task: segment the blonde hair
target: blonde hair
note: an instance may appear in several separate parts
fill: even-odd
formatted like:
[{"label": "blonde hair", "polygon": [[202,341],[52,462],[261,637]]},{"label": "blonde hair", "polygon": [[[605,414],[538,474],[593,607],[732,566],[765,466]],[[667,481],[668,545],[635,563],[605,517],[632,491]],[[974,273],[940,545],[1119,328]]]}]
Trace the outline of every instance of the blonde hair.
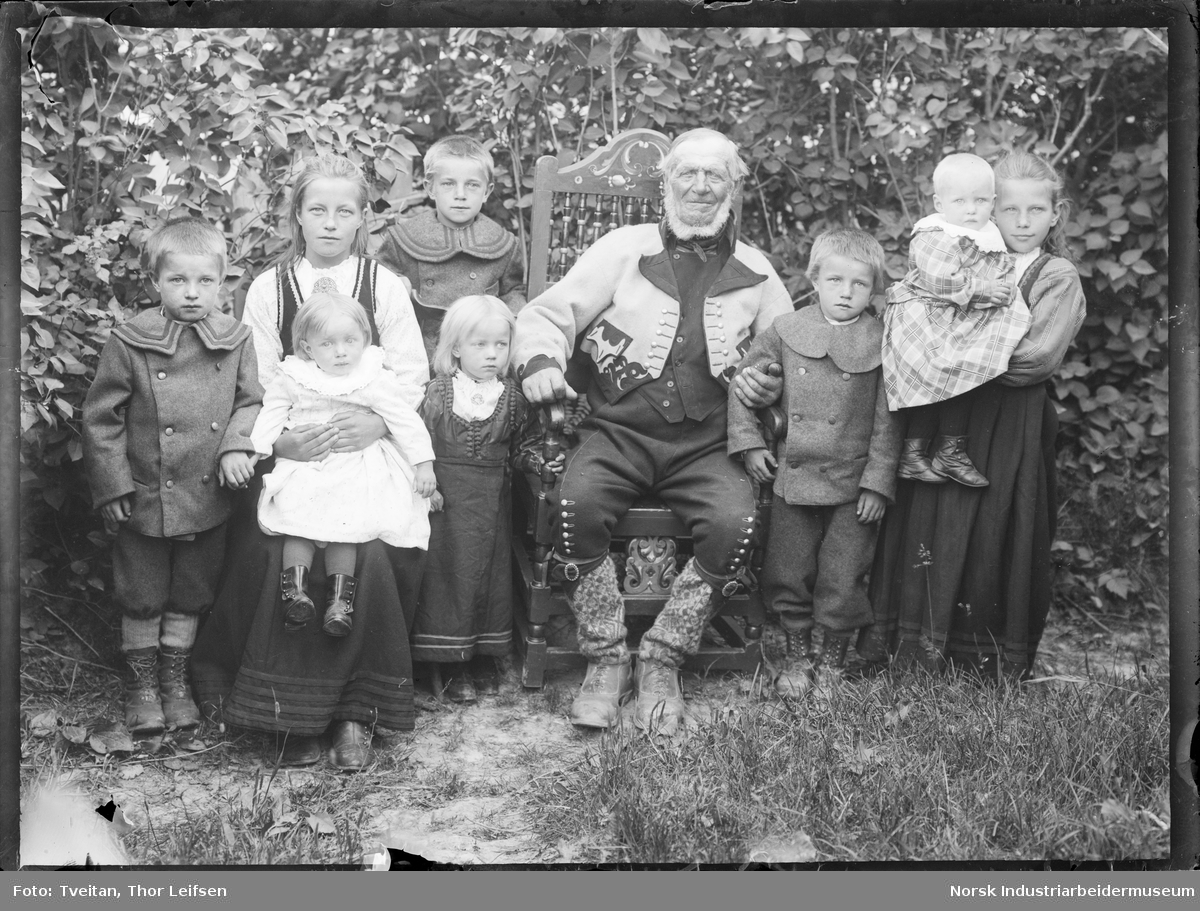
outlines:
[{"label": "blonde hair", "polygon": [[941,195],[945,182],[952,176],[986,172],[990,179],[994,190],[995,176],[991,167],[982,157],[969,153],[954,153],[943,158],[935,168],[932,178],[935,195]]},{"label": "blonde hair", "polygon": [[883,293],[887,285],[885,254],[880,244],[871,234],[859,229],[836,229],[822,233],[817,237],[812,246],[805,275],[815,284],[822,266],[831,256],[840,256],[863,263],[871,268],[874,286],[872,290],[873,294]]},{"label": "blonde hair", "polygon": [[[488,318],[501,318],[509,325],[510,337],[515,329],[516,320],[510,308],[498,298],[490,295],[471,295],[457,299],[447,311],[441,325],[437,344],[431,364],[435,376],[450,376],[460,367],[458,358],[454,356],[453,349],[464,343],[471,330]],[[512,367],[511,357],[507,369]]]},{"label": "blonde hair", "polygon": [[737,145],[721,132],[707,128],[698,128],[681,133],[671,144],[661,163],[661,169],[664,180],[669,180],[678,162],[680,147],[692,141],[708,139],[721,139],[725,144],[726,166],[730,180],[734,183],[740,183],[749,173],[749,168],[741,157]]},{"label": "blonde hair", "polygon": [[336,292],[318,292],[311,295],[298,310],[292,324],[292,349],[294,354],[304,360],[312,360],[299,344],[311,335],[322,330],[337,316],[346,316],[352,319],[362,332],[365,345],[371,344],[372,335],[366,311],[358,301],[347,295]]},{"label": "blonde hair", "polygon": [[1066,196],[1063,178],[1051,165],[1039,156],[1025,151],[1014,150],[1006,153],[999,159],[994,167],[995,181],[1026,179],[1044,181],[1050,184],[1052,206],[1058,218],[1048,235],[1045,244],[1046,252],[1073,261],[1066,237],[1066,223],[1071,207],[1070,200]]},{"label": "blonde hair", "polygon": [[465,135],[452,135],[436,141],[427,152],[423,160],[424,178],[427,183],[434,179],[439,165],[442,161],[452,158],[466,159],[478,163],[484,170],[487,183],[491,185],[494,181],[494,159],[490,152],[479,142],[473,138]]},{"label": "blonde hair", "polygon": [[288,210],[288,221],[291,234],[291,243],[281,259],[282,262],[294,263],[304,256],[306,247],[299,216],[304,203],[304,194],[314,181],[324,178],[348,180],[355,185],[356,203],[365,216],[358,228],[350,250],[352,255],[363,256],[367,255],[369,234],[366,217],[369,201],[369,186],[366,176],[360,167],[343,156],[328,153],[307,158],[292,188]]},{"label": "blonde hair", "polygon": [[225,236],[210,223],[195,217],[183,217],[168,221],[153,231],[145,242],[144,257],[147,271],[156,281],[164,265],[166,257],[171,254],[200,255],[210,256],[217,261],[222,279],[226,274],[228,262],[227,246]]}]

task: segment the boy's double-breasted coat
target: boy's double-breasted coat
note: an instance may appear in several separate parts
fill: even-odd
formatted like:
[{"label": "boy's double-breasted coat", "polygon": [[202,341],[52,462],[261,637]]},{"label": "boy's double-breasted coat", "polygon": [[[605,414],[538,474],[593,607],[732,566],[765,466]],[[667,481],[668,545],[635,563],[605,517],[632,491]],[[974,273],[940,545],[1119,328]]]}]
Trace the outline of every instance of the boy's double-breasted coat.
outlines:
[{"label": "boy's double-breasted coat", "polygon": [[142,313],[114,329],[103,351],[95,379],[86,398],[83,413],[84,454],[95,507],[124,496],[132,497],[132,514],[127,529],[150,537],[176,537],[194,534],[224,523],[231,513],[230,493],[218,483],[218,459],[229,451],[255,452],[249,437],[263,398],[249,329],[231,317],[214,312],[194,324],[176,322],[155,310]]},{"label": "boy's double-breasted coat", "polygon": [[[872,622],[865,581],[874,551],[876,525],[860,523],[856,506],[862,490],[871,490],[893,500],[901,439],[899,421],[888,410],[881,367],[882,326],[865,312],[854,323],[830,325],[817,305],[777,318],[770,329],[756,337],[744,362],[763,368],[774,361],[783,365],[784,387],[780,403],[786,414],[788,428],[779,453],[763,577],[764,598],[786,629],[804,629],[816,623],[840,634]],[[731,394],[728,450],[732,455],[764,445],[752,413]]]},{"label": "boy's double-breasted coat", "polygon": [[[780,405],[788,421],[774,489],[790,505],[837,505],[858,500],[860,489],[873,490],[893,500],[902,432],[895,414],[889,413],[880,366],[882,334],[880,322],[865,312],[849,325],[830,325],[816,304],[777,318],[769,329],[756,336],[739,370],[751,365],[763,370],[771,362],[782,364],[784,384]],[[765,445],[753,413],[731,394],[729,409],[728,451],[731,456]]]}]

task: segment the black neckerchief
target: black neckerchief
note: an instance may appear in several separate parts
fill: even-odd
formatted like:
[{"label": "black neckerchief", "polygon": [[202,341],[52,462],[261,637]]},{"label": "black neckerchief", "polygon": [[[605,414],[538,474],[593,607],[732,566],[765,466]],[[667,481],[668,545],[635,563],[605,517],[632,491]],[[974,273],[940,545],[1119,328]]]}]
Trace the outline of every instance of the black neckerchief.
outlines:
[{"label": "black neckerchief", "polygon": [[734,242],[734,220],[731,214],[723,227],[716,235],[685,240],[678,237],[671,231],[665,218],[660,222],[660,232],[665,247],[670,251],[680,248],[694,252],[705,263],[710,256],[721,254],[723,246],[727,256],[732,253]]}]

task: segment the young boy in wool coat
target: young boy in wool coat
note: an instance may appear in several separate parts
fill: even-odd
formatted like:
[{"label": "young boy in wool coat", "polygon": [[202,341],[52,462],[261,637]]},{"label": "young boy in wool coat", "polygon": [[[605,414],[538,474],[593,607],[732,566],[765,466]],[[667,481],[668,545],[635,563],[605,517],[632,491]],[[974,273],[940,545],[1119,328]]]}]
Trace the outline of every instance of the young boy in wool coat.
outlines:
[{"label": "young boy in wool coat", "polygon": [[[894,495],[901,442],[900,424],[888,409],[881,369],[882,326],[867,309],[873,295],[885,290],[884,252],[872,236],[856,229],[826,232],[814,241],[807,273],[817,290],[818,304],[777,318],[770,329],[756,337],[739,370],[781,363],[785,382],[780,401],[788,423],[778,462],[766,448],[753,414],[734,394],[729,397],[728,454],[742,454],[748,474],[759,482],[774,480],[774,494],[762,577],[764,600],[778,614],[787,638],[787,658],[774,683],[781,696],[801,696],[808,690],[819,666],[842,667],[851,633],[873,620],[864,578],[872,563],[878,523]],[[819,623],[825,632],[820,652],[813,651],[812,630]]]},{"label": "young boy in wool coat", "polygon": [[445,310],[461,297],[486,294],[502,299],[515,314],[526,304],[524,262],[516,236],[479,212],[493,189],[494,163],[491,154],[474,138],[456,134],[434,142],[424,158],[425,182],[436,208],[424,208],[390,228],[376,256],[379,262],[406,279],[431,363]]},{"label": "young boy in wool coat", "polygon": [[114,597],[122,612],[122,646],[129,672],[125,696],[125,723],[131,733],[143,735],[198,726],[201,717],[191,695],[187,667],[201,612],[212,605],[223,564],[226,522],[232,507],[228,489],[241,487],[253,476],[254,448],[249,436],[263,399],[249,328],[215,309],[227,263],[225,239],[215,227],[196,218],[171,220],[149,236],[145,253],[152,280],[161,297],[161,307],[145,311],[113,329],[83,407],[84,456],[94,500],[108,527],[117,529],[113,553]]}]

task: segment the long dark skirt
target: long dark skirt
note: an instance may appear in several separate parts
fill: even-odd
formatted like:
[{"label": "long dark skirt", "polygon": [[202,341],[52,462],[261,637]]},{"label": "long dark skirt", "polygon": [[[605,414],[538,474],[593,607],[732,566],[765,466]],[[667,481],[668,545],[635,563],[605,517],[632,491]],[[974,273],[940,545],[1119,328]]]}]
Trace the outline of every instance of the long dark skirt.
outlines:
[{"label": "long dark skirt", "polygon": [[414,660],[441,663],[463,662],[477,655],[504,656],[511,650],[512,628],[511,526],[512,514],[510,477],[503,465],[480,466],[441,457],[434,463],[440,488],[447,494],[445,511],[431,514],[430,547],[412,639]]},{"label": "long dark skirt", "polygon": [[1025,675],[1031,670],[1052,599],[1053,568],[1050,551],[1056,525],[1055,442],[1059,420],[1043,385],[1014,388],[991,382],[980,389],[970,417],[968,455],[991,483],[986,489],[972,489],[953,482],[942,485],[900,480],[896,503],[885,517],[872,571],[870,594],[876,622],[860,636],[859,651],[867,659],[880,660],[891,654],[899,660],[939,666],[948,661],[994,673],[997,659],[1006,674]]},{"label": "long dark skirt", "polygon": [[318,736],[334,721],[355,721],[392,730],[411,730],[414,726],[412,671],[409,638],[424,559],[424,551],[392,548],[375,541],[358,546],[352,632],[345,638],[328,637],[320,629],[325,600],[323,552],[318,550],[311,575],[310,595],[318,607],[317,619],[300,632],[285,632],[279,593],[283,538],[262,533],[255,517],[257,490],[243,494],[230,524],[223,579],[213,609],[199,635],[194,652],[192,674],[197,697],[205,714],[248,729]]}]

